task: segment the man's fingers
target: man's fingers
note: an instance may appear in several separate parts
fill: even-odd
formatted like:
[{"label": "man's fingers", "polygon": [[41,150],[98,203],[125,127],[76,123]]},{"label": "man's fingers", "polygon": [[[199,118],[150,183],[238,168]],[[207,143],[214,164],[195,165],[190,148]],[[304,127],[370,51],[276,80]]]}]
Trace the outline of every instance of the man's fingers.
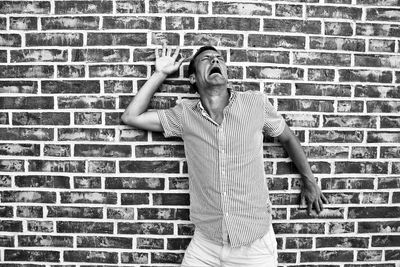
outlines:
[{"label": "man's fingers", "polygon": [[323,205],[323,203],[322,199],[319,199],[318,201],[320,208],[321,212],[324,208]]},{"label": "man's fingers", "polygon": [[311,215],[312,206],[313,204],[309,202],[307,205],[307,211],[308,215]]},{"label": "man's fingers", "polygon": [[321,198],[322,200],[325,204],[329,204],[329,202],[327,198],[322,194],[321,193]]},{"label": "man's fingers", "polygon": [[159,49],[157,47],[155,50],[155,57],[158,58],[160,57],[159,53]]},{"label": "man's fingers", "polygon": [[319,202],[318,200],[315,200],[314,204],[316,212],[317,212],[318,215],[321,211],[320,207]]},{"label": "man's fingers", "polygon": [[170,47],[168,48],[167,49],[167,53],[166,54],[168,57],[171,56],[172,49]]},{"label": "man's fingers", "polygon": [[177,47],[173,55],[173,58],[176,60],[179,54],[180,50],[180,49],[181,48]]},{"label": "man's fingers", "polygon": [[164,41],[162,49],[162,55],[160,56],[165,56],[166,54],[167,46],[166,48],[166,44]]}]

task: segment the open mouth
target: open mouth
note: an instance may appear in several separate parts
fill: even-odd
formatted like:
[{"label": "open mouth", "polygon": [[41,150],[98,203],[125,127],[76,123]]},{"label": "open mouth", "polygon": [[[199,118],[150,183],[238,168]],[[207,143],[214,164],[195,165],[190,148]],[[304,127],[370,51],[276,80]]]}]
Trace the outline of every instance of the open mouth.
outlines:
[{"label": "open mouth", "polygon": [[214,74],[218,74],[222,75],[222,71],[221,70],[218,66],[215,66],[211,68],[209,72],[209,74],[210,76]]}]

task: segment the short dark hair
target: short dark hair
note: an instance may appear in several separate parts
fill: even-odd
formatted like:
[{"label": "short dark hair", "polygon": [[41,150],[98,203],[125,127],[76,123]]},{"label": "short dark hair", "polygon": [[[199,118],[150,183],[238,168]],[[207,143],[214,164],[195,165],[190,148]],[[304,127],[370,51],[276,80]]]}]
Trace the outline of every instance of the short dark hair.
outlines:
[{"label": "short dark hair", "polygon": [[200,48],[199,48],[192,58],[189,64],[187,75],[188,77],[196,71],[195,62],[196,57],[203,52],[208,50],[212,50],[218,52],[218,51],[215,47],[211,46],[204,46]]}]

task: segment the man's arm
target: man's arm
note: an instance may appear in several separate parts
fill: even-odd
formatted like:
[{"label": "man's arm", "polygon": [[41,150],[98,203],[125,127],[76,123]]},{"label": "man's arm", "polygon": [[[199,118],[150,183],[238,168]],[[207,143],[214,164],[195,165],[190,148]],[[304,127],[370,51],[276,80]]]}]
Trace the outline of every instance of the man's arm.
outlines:
[{"label": "man's arm", "polygon": [[171,48],[167,49],[165,44],[164,44],[161,57],[160,57],[157,49],[156,53],[155,72],[141,88],[130,103],[122,115],[121,118],[124,123],[141,129],[153,131],[164,131],[156,111],[147,111],[148,106],[152,97],[155,92],[164,81],[167,76],[177,71],[184,59],[183,56],[180,60],[176,61],[179,54],[179,48],[177,48],[171,57]]},{"label": "man's arm", "polygon": [[303,186],[301,194],[301,204],[306,202],[307,206],[308,214],[310,214],[313,206],[318,214],[323,210],[323,203],[328,203],[327,199],[325,198],[316,182],[313,174],[310,167],[306,156],[296,136],[295,136],[286,124],[285,127],[281,135],[278,136],[278,139],[288,153],[290,157],[296,166],[303,179]]}]

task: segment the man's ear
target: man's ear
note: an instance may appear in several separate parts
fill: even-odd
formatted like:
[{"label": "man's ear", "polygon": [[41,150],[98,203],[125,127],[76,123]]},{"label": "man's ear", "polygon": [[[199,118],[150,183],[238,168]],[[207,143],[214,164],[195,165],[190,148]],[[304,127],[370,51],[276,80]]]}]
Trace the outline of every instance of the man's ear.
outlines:
[{"label": "man's ear", "polygon": [[192,85],[196,83],[195,74],[191,74],[189,77],[189,81]]}]

